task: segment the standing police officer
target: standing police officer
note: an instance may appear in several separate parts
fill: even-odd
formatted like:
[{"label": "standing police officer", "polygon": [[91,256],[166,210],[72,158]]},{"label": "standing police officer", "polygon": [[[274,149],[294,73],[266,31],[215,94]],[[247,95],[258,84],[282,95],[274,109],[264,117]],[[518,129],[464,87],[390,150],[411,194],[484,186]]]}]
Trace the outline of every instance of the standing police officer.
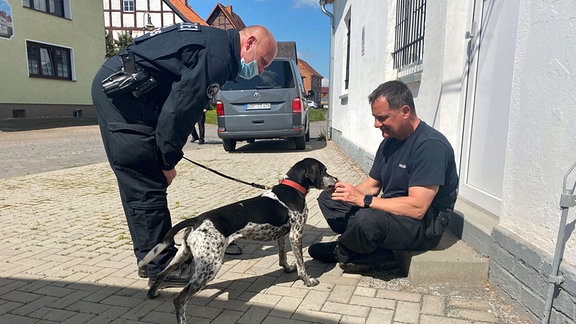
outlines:
[{"label": "standing police officer", "polygon": [[[130,232],[137,261],[141,260],[163,237],[171,227],[171,219],[167,204],[167,189],[176,175],[175,167],[183,155],[182,149],[195,122],[220,86],[228,80],[233,80],[238,76],[250,78],[261,73],[270,64],[277,54],[277,44],[271,33],[263,26],[249,26],[242,30],[225,30],[188,23],[181,23],[169,27],[158,29],[135,39],[127,48],[105,62],[94,78],[92,89],[92,95],[108,160],[117,178],[122,203]],[[165,268],[177,250],[173,246],[168,248],[145,269],[139,269],[138,274],[153,281],[159,272]],[[184,286],[190,281],[190,273],[185,269],[177,269],[167,278],[165,287]]]}]

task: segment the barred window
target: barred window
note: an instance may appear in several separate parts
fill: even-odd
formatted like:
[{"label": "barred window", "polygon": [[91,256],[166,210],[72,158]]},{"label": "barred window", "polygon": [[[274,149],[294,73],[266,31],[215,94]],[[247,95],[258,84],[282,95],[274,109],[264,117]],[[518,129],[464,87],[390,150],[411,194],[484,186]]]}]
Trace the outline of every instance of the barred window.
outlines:
[{"label": "barred window", "polygon": [[426,12],[426,0],[397,0],[396,9],[395,42],[394,52],[392,52],[394,68],[399,69],[407,68],[422,64],[424,45],[425,22]]},{"label": "barred window", "polygon": [[70,49],[27,41],[28,70],[31,77],[38,77],[56,79],[72,80],[71,51]]},{"label": "barred window", "polygon": [[135,8],[134,0],[124,0],[123,3],[123,11],[126,12],[134,12]]},{"label": "barred window", "polygon": [[61,17],[65,17],[65,0],[23,0],[23,4],[24,6],[35,10],[44,12],[53,15]]}]

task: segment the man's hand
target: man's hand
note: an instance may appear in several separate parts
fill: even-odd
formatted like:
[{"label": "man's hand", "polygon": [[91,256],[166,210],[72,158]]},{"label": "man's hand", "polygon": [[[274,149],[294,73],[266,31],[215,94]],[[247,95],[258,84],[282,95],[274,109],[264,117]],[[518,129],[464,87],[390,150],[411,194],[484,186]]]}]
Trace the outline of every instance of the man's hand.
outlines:
[{"label": "man's hand", "polygon": [[338,181],[335,186],[335,190],[332,194],[332,199],[337,201],[341,201],[350,205],[355,206],[364,207],[364,194],[359,191],[351,184],[340,181]]},{"label": "man's hand", "polygon": [[176,177],[177,173],[175,169],[170,169],[172,170],[162,170],[163,173],[167,181],[167,185],[169,186],[172,182],[175,177]]}]

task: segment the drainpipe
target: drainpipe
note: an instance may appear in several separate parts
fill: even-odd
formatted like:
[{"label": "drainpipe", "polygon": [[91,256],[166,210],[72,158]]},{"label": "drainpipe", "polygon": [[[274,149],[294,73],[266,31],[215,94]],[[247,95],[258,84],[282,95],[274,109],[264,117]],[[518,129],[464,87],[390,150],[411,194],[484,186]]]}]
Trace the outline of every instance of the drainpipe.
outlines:
[{"label": "drainpipe", "polygon": [[329,140],[332,138],[331,115],[332,115],[331,110],[335,107],[331,104],[333,100],[333,70],[334,56],[333,52],[334,44],[334,15],[326,9],[327,0],[319,0],[320,5],[323,13],[330,18],[330,41],[329,76],[328,78],[329,82],[329,99],[328,104],[326,126],[327,128],[326,139]]},{"label": "drainpipe", "polygon": [[566,241],[565,237],[568,208],[576,206],[576,195],[573,194],[576,187],[576,181],[572,189],[566,187],[567,178],[576,166],[575,162],[567,172],[564,177],[563,184],[563,192],[561,196],[560,203],[561,210],[562,210],[560,223],[552,266],[551,273],[549,277],[549,281],[548,294],[545,306],[544,315],[542,322],[544,324],[549,324],[554,296],[556,287],[564,282],[564,278],[562,275],[558,275],[560,264],[563,257]]}]

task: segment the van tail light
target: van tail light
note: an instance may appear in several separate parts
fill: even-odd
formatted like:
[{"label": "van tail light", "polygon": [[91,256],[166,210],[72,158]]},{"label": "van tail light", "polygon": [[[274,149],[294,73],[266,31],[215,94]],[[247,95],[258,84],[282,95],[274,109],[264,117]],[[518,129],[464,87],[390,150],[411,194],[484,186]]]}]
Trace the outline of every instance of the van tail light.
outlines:
[{"label": "van tail light", "polygon": [[302,113],[302,102],[301,98],[297,97],[292,100],[292,113]]},{"label": "van tail light", "polygon": [[217,116],[224,116],[224,105],[222,101],[221,100],[217,100],[216,103],[216,110]]}]

